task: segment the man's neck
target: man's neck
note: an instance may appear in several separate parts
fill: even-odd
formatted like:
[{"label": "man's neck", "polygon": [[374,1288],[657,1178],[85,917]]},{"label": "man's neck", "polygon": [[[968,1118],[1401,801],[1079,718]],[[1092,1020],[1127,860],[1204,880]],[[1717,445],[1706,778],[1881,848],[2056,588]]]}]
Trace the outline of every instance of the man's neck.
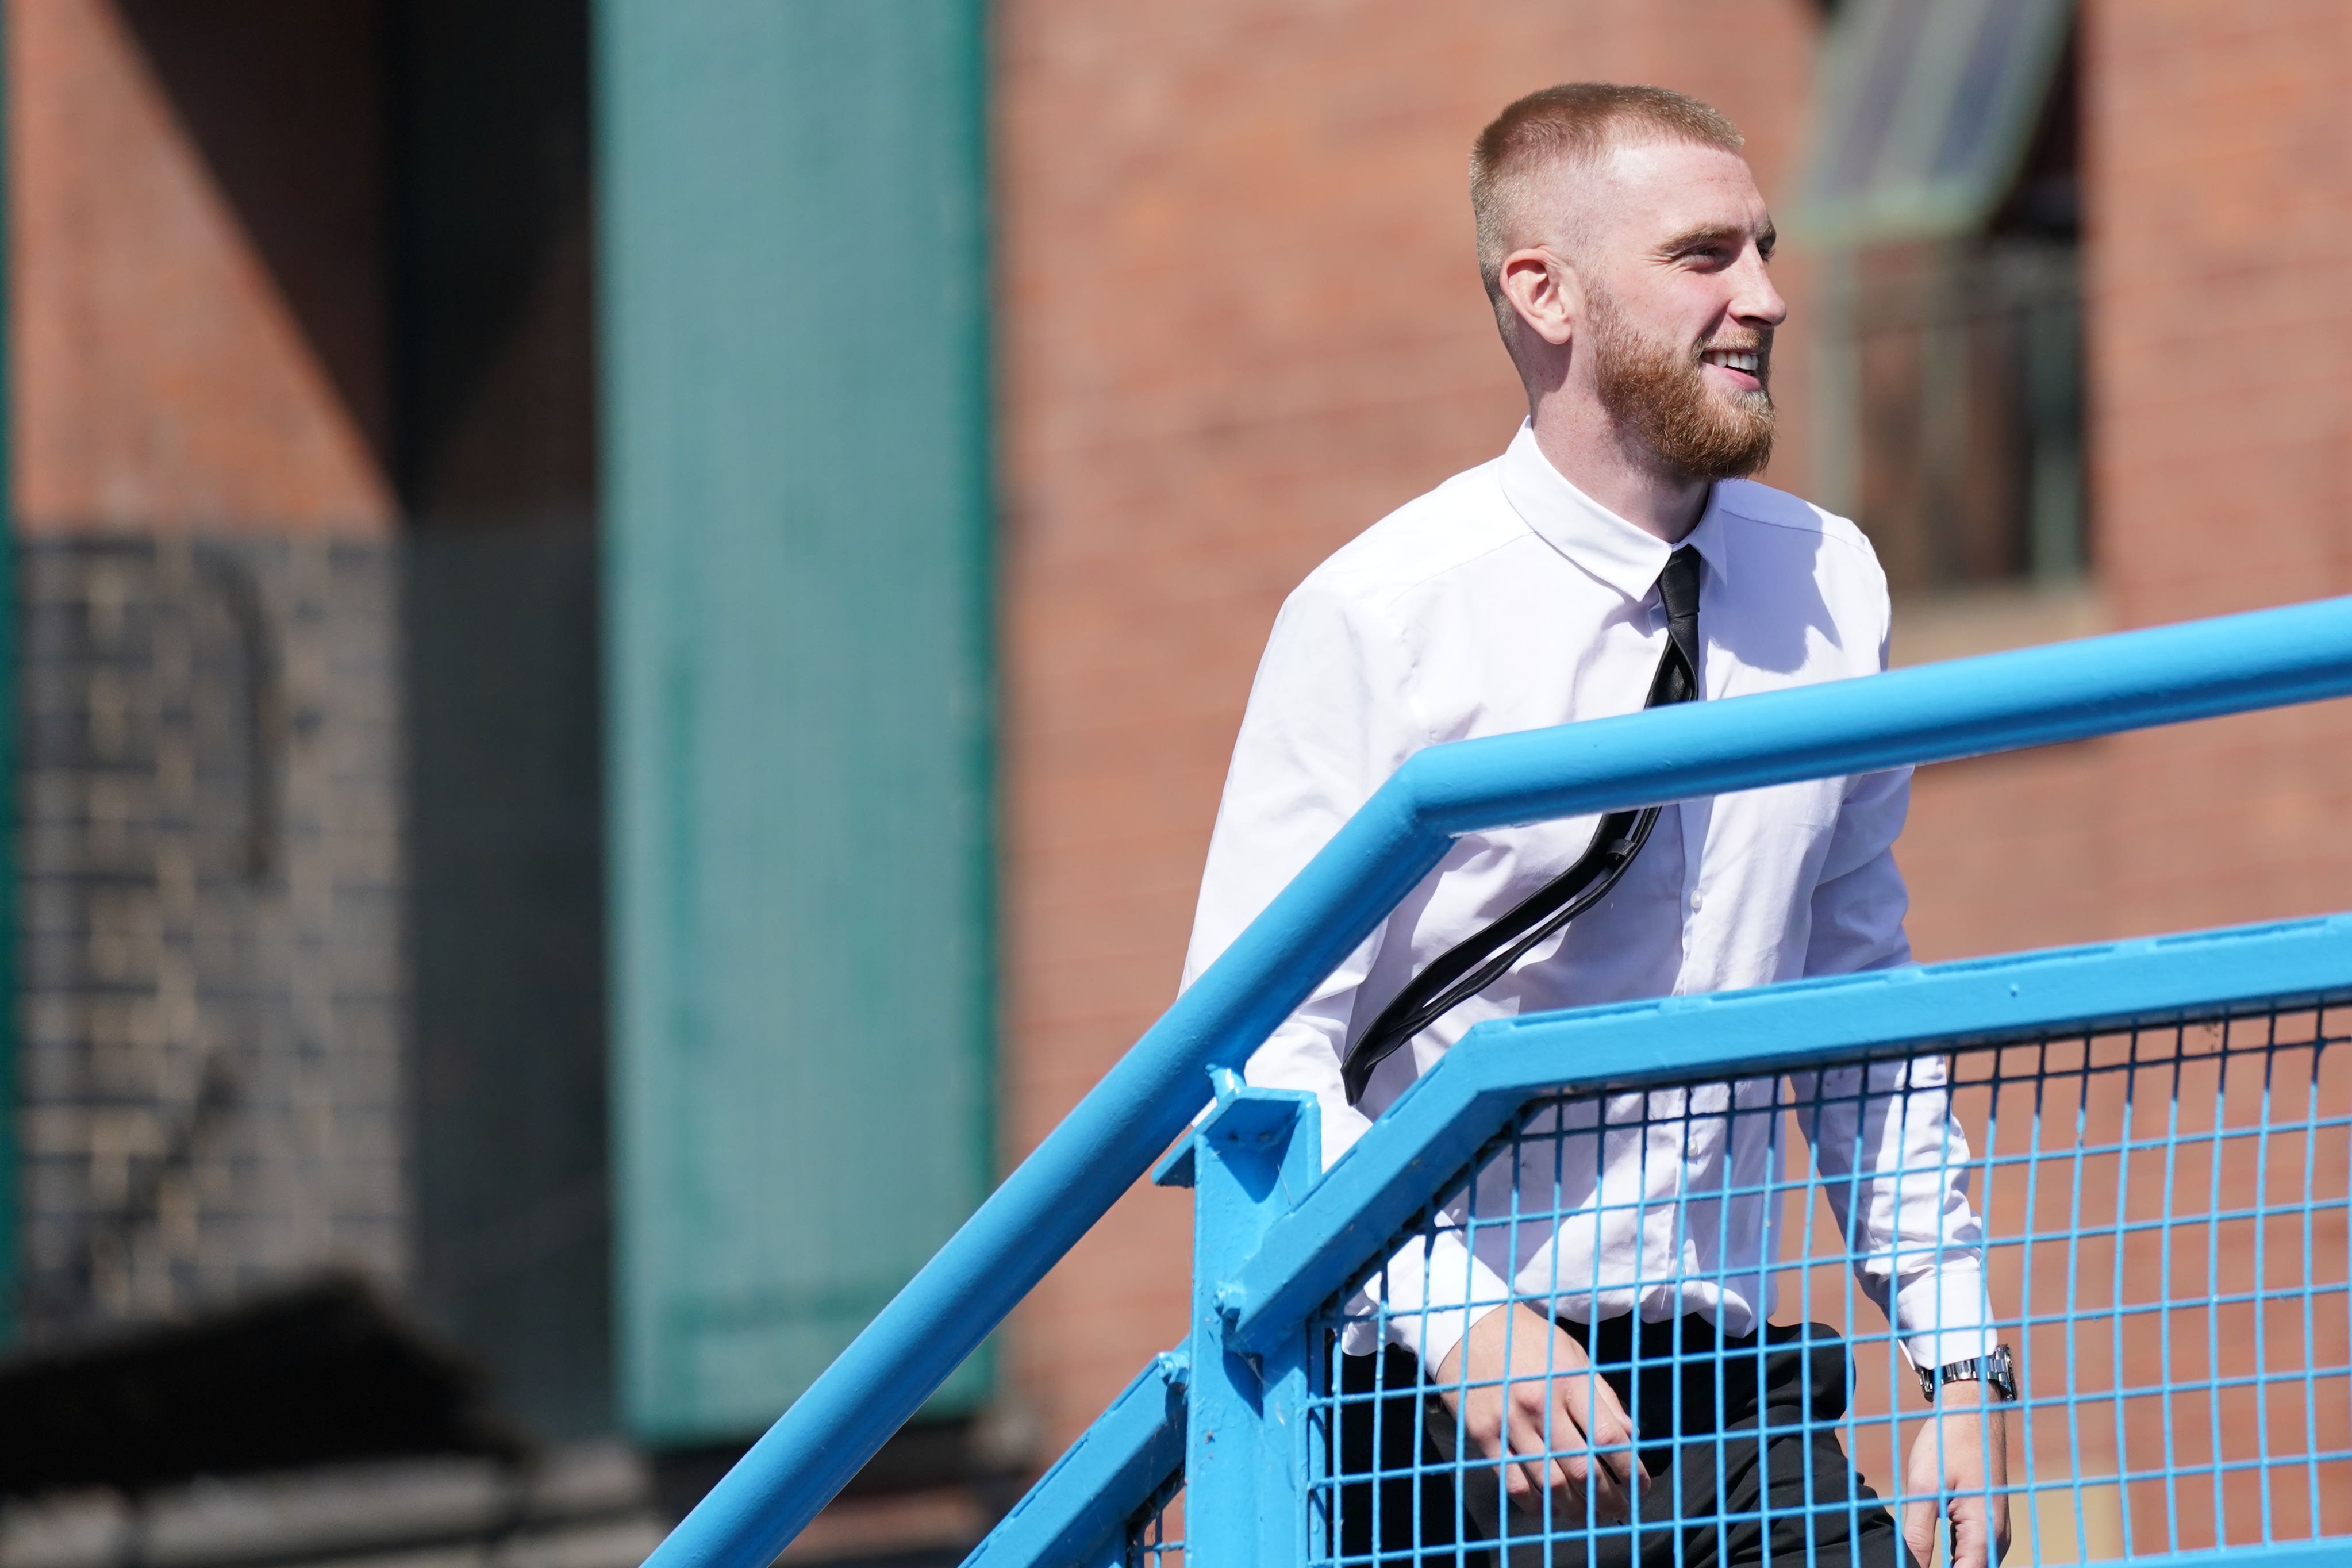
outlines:
[{"label": "man's neck", "polygon": [[1705,510],[1711,486],[1709,481],[1666,474],[1647,449],[1629,450],[1629,442],[1594,404],[1556,396],[1539,400],[1531,417],[1537,446],[1559,473],[1581,492],[1626,521],[1670,544],[1678,544],[1695,528]]}]

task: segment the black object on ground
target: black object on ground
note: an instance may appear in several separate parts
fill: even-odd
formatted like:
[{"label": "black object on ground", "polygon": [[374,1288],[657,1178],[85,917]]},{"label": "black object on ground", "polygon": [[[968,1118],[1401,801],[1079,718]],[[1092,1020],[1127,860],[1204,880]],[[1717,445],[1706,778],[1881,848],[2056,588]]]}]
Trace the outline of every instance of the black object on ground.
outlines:
[{"label": "black object on ground", "polygon": [[213,1475],[289,1468],[329,1461],[429,1454],[521,1455],[526,1444],[486,1403],[482,1374],[460,1355],[433,1341],[356,1277],[330,1274],[192,1321],[122,1331],[101,1340],[19,1354],[0,1364],[0,1494],[26,1494],[57,1488],[103,1485],[130,1489]]}]

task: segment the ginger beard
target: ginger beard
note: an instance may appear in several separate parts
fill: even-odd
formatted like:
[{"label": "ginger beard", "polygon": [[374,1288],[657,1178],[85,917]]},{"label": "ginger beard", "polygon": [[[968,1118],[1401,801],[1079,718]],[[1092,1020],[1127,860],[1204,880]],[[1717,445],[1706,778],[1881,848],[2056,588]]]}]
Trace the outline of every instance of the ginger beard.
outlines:
[{"label": "ginger beard", "polygon": [[[1596,288],[1588,290],[1596,390],[1604,409],[1621,431],[1649,447],[1666,470],[1683,479],[1708,481],[1750,476],[1766,466],[1774,440],[1775,412],[1769,389],[1771,335],[1769,330],[1683,347],[1642,332],[1612,297]],[[1721,393],[1707,384],[1701,356],[1708,351],[1727,349],[1758,353],[1759,389],[1739,393]]]}]

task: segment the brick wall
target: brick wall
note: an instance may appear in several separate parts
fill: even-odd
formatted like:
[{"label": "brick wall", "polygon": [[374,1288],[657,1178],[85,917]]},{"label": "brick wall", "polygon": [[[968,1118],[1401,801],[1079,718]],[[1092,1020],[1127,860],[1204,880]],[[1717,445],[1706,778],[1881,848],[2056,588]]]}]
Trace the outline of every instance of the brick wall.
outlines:
[{"label": "brick wall", "polygon": [[290,1272],[344,1264],[399,1284],[409,1258],[402,1030],[398,576],[389,480],[376,6],[224,5],[195,14],[151,0],[9,0],[10,461],[22,637],[20,1127],[24,1320],[37,1339],[110,1321],[173,1315]]},{"label": "brick wall", "polygon": [[[1492,113],[1524,90],[1578,77],[1658,81],[1706,96],[1742,124],[1769,195],[1794,156],[1810,78],[1815,8],[1794,0],[1621,5],[1601,0],[1496,0],[1471,12],[1402,0],[1206,0],[1182,6],[1104,6],[1077,0],[1010,0],[997,10],[1004,604],[1005,1157],[1031,1146],[1171,999],[1217,795],[1252,671],[1280,599],[1316,562],[1403,500],[1503,448],[1524,408],[1477,283],[1464,183],[1468,143]],[[1044,1286],[1017,1320],[1013,1374],[1058,1444],[1182,1328],[1189,1218],[1183,1194],[1135,1193]],[[1783,449],[1802,455],[1801,420]]]},{"label": "brick wall", "polygon": [[[1251,670],[1278,599],[1318,559],[1395,504],[1499,447],[1517,413],[1517,394],[1477,296],[1460,183],[1463,149],[1483,118],[1520,89],[1577,76],[1658,80],[1707,96],[1744,125],[1768,196],[1780,192],[1801,138],[1816,11],[1804,5],[1492,4],[1466,28],[1456,12],[1381,0],[1280,5],[1224,0],[1159,13],[1017,0],[1002,12],[1000,79],[1006,542],[1007,1155],[1032,1143],[1170,999],[1223,764]],[[2336,112],[2352,81],[2352,13],[2322,0],[2245,8],[2180,0],[2089,0],[2084,24],[2095,624],[2138,626],[2352,589],[2352,399],[2320,350],[2348,310],[2335,259],[2352,230],[2352,160]],[[1903,858],[1921,956],[1939,958],[2334,909],[2352,904],[2352,839],[2343,835],[2352,711],[2340,703],[1935,768],[1921,774]],[[1188,1215],[1175,1194],[1136,1193],[1047,1284],[1020,1319],[1020,1379],[1064,1436],[1154,1348],[1177,1338]],[[1793,255],[1783,272],[1795,309],[1780,384],[1790,435],[1770,479],[1805,489],[1804,265]],[[2073,609],[2043,635],[2084,629]]]},{"label": "brick wall", "polygon": [[144,0],[9,0],[6,9],[9,125],[10,461],[18,529],[312,529],[382,533],[393,525],[393,499],[379,459],[387,434],[380,139],[375,98],[376,5],[365,0],[330,6],[289,6],[252,0],[196,12]]},{"label": "brick wall", "polygon": [[333,1262],[400,1283],[408,1255],[399,1002],[398,714],[391,708],[397,616],[394,560],[381,542],[241,538],[233,542],[84,536],[38,540],[20,552],[22,980],[20,1050],[24,1323],[37,1341],[104,1321],[174,1315],[293,1272]]},{"label": "brick wall", "polygon": [[[246,32],[234,74],[168,0],[8,0],[14,496],[26,546],[27,1248],[47,1322],[175,1306],[187,1293],[348,1252],[397,1273],[397,963],[393,529],[373,74],[279,68],[377,49],[373,5],[300,8],[309,33]],[[1654,80],[1698,92],[1743,123],[1768,196],[1781,195],[1803,132],[1819,7],[1804,0],[1491,0],[1472,12],[1402,0],[1212,0],[1160,7],[1005,0],[995,9],[1004,530],[1005,1159],[1030,1147],[1171,999],[1221,776],[1251,672],[1279,599],[1314,563],[1395,505],[1503,446],[1520,404],[1475,281],[1461,178],[1469,137],[1510,96],[1577,76]],[[2328,1],[2085,0],[2088,267],[2098,604],[2112,625],[2145,624],[2352,588],[2345,456],[2352,406],[2319,349],[2347,306],[2333,261],[2352,188],[2336,110],[2352,74],[2352,15]],[[1922,955],[1938,957],[2344,906],[2352,878],[2340,769],[2352,714],[2332,706],[1930,770],[1903,849]],[[1058,1444],[1181,1325],[1188,1211],[1181,1195],[1139,1192],[1048,1282],[1016,1321],[1011,1369]],[[230,705],[206,718],[184,683],[202,647],[238,647],[225,582],[257,605],[288,725],[259,796]],[[1805,489],[1805,268],[1790,257],[1780,484]],[[283,1212],[287,1227],[205,1275],[188,1239]],[[264,795],[285,838],[268,879],[236,868]],[[321,1175],[318,1116],[352,1163]],[[278,1118],[223,1131],[226,1104]]]},{"label": "brick wall", "polygon": [[[2097,587],[2110,624],[2134,626],[2320,596],[2352,589],[2352,516],[2347,516],[2352,395],[2315,351],[2352,312],[2334,258],[2352,237],[2352,164],[2336,109],[2352,85],[2352,13],[2326,2],[2219,8],[2185,0],[2100,0],[2085,7],[2086,261],[2093,506]],[[2352,840],[2336,829],[2352,801],[2342,762],[2352,743],[2352,710],[2338,702],[1928,770],[1901,852],[1915,892],[1914,936],[1924,956],[1937,957],[2342,909],[2352,904]]]}]

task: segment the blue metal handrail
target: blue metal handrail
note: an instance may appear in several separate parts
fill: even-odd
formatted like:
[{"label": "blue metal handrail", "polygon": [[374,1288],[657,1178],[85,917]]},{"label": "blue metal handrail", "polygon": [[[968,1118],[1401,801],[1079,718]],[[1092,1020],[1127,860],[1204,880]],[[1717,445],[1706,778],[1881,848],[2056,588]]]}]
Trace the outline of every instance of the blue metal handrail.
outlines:
[{"label": "blue metal handrail", "polygon": [[647,1560],[654,1568],[764,1568],[1186,1127],[1203,1102],[1206,1069],[1238,1067],[1441,859],[1452,837],[1464,832],[2021,748],[2352,693],[2352,599],[2347,597],[1976,658],[1873,677],[1445,745],[1412,757],[1021,1164]]},{"label": "blue metal handrail", "polygon": [[1187,1431],[1185,1396],[1190,1376],[1189,1351],[1181,1347],[1156,1357],[971,1554],[961,1568],[1033,1568],[1037,1563],[1094,1563],[1124,1559],[1129,1516],[1183,1465]]},{"label": "blue metal handrail", "polygon": [[2352,993],[2352,913],[1773,984],[1744,991],[1671,997],[1482,1021],[1470,1029],[1356,1144],[1311,1194],[1276,1222],[1259,1247],[1218,1284],[1231,1346],[1258,1355],[1343,1286],[1363,1260],[1364,1238],[1396,1236],[1538,1091],[1591,1093],[1805,1070],[1858,1059],[1894,1045],[1933,1041],[1938,1052],[2047,1038],[2054,1029],[2084,1036],[2152,1026],[2186,1015],[2210,1016],[2239,1005],[2270,1007],[2340,1005]]},{"label": "blue metal handrail", "polygon": [[[2052,1113],[2042,1141],[1986,1121],[1974,1194],[1988,1215],[1985,1248],[2015,1262],[2028,1247],[2160,1230],[2189,1257],[2200,1239],[2252,1212],[2301,1220],[2344,1209],[2339,1186],[2305,1184],[2298,1202],[2240,1179],[2225,1203],[2164,1205],[2154,1217],[2084,1202],[2074,1161],[2110,1157],[2128,1134],[2078,1136],[2064,1085],[2088,1083],[2092,1039],[2126,1037],[2151,1103],[2212,1087],[2199,1078],[2184,1092],[2181,1030],[2234,1017],[2240,1058],[2261,1061],[2262,1110],[2225,1124],[2240,1148],[2265,1135],[2285,1144],[2342,1117],[2341,1099],[2323,1110],[2297,1100],[2291,1058],[2340,1034],[2352,987],[2352,913],[1493,1019],[1475,1026],[1352,1145],[1348,1157],[1302,1187],[1255,1181],[1236,1215],[1230,1173],[1237,1159],[1263,1161],[1304,1095],[1244,1087],[1231,1072],[1212,1073],[1218,1105],[1152,1173],[1161,1185],[1197,1186],[1192,1339],[1153,1363],[966,1560],[963,1568],[1024,1568],[1173,1561],[1298,1562],[1302,1523],[1329,1532],[1335,1502],[1328,1452],[1296,1464],[1299,1410],[1278,1372],[1315,1348],[1369,1261],[1384,1257],[1441,1208],[1457,1228],[1474,1222],[1473,1171],[1512,1168],[1516,1200],[1540,1210],[1546,1169],[1559,1176],[1570,1162],[1538,1131],[1533,1150],[1508,1136],[1539,1102],[1793,1073],[1890,1056],[1973,1057],[1955,1076],[1977,1115],[1996,1108],[1990,1084],[2032,1085],[2034,1110]],[[2033,1228],[1994,1188],[2046,1161],[2077,1186],[2061,1232]],[[2029,1372],[2023,1416],[2114,1399],[2114,1386],[2075,1387],[2084,1363],[2063,1352]],[[2067,1293],[2064,1313],[2091,1335],[2187,1302],[2160,1289],[2100,1299],[2093,1271],[2090,1294]],[[2180,1126],[2177,1112],[2160,1134],[2143,1124],[2140,1146],[2169,1170],[2216,1149],[2216,1126]],[[2336,1303],[2347,1289],[2306,1250],[2302,1269],[2256,1277],[2272,1293]],[[1854,1258],[1820,1253],[1801,1220],[1782,1263],[1849,1271]],[[2050,1300],[2011,1295],[2020,1338],[2046,1324]],[[2025,1431],[2016,1501],[2069,1483],[2035,1481],[2031,1430]],[[2268,1455],[2287,1479],[2330,1450],[2313,1436],[2297,1452]],[[1763,1185],[1809,1205],[1808,1177],[1766,1174]],[[2213,1396],[2221,1386],[2162,1367],[2183,1397]],[[1160,1508],[1181,1487],[1182,1540],[1169,1542]],[[1194,1423],[1204,1421],[1206,1469],[1193,1469],[1186,1451]],[[2225,1036],[2202,1039],[2197,1058],[2212,1078]],[[1320,1166],[1309,1120],[1286,1138]],[[1887,1348],[1887,1337],[1848,1327],[1847,1346]],[[2209,1483],[2244,1464],[2243,1454],[2195,1473]],[[1169,1384],[1175,1355],[1184,1355],[1184,1398]],[[2063,1474],[2082,1484],[2081,1452],[2070,1447]],[[2311,1026],[2278,1029],[2281,1014],[2307,1015]],[[1795,1277],[1800,1319],[1814,1309]],[[2008,1288],[2030,1292],[2031,1269]]]}]

